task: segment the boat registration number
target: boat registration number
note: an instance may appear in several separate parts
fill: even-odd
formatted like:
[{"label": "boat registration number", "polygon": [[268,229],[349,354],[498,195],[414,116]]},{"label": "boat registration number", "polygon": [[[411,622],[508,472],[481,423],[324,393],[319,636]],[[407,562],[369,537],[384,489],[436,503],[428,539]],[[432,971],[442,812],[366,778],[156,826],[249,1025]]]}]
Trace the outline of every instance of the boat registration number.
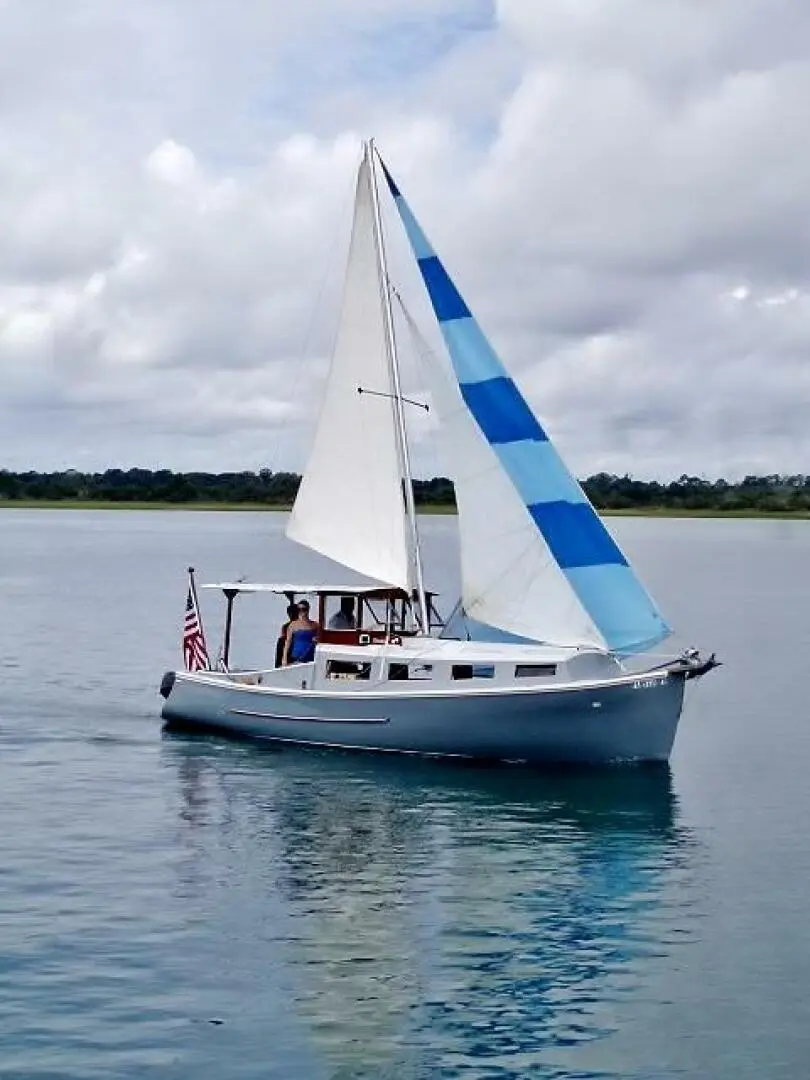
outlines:
[{"label": "boat registration number", "polygon": [[661,677],[640,679],[633,682],[633,689],[646,689],[665,685],[666,680],[666,676]]}]

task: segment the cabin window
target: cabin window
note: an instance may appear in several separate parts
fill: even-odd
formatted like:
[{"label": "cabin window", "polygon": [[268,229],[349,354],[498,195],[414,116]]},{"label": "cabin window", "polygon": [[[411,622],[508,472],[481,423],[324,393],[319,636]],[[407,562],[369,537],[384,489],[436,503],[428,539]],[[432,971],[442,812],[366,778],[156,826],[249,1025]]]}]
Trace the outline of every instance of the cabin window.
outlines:
[{"label": "cabin window", "polygon": [[370,680],[372,664],[369,662],[359,662],[337,661],[327,661],[326,674],[327,679],[354,680]]},{"label": "cabin window", "polygon": [[393,662],[389,664],[388,671],[388,678],[392,681],[400,681],[409,680],[413,681],[424,680],[429,680],[433,678],[433,664]]},{"label": "cabin window", "polygon": [[473,665],[473,678],[481,678],[492,679],[495,675],[495,665]]},{"label": "cabin window", "polygon": [[452,666],[451,671],[451,678],[455,680],[478,678],[483,678],[492,679],[495,675],[495,665],[475,665],[457,664]]},{"label": "cabin window", "polygon": [[515,666],[515,678],[528,678],[547,677],[556,675],[557,669],[556,664],[520,664]]},{"label": "cabin window", "polygon": [[364,625],[382,630],[401,632],[405,627],[405,616],[404,601],[388,601],[376,599],[372,600],[365,598],[362,602],[362,610],[367,617],[364,621]]},{"label": "cabin window", "polygon": [[325,620],[324,625],[327,630],[333,633],[338,632],[356,631],[362,624],[362,606],[354,595],[346,594],[339,596],[330,596],[323,598],[323,609],[322,614]]}]

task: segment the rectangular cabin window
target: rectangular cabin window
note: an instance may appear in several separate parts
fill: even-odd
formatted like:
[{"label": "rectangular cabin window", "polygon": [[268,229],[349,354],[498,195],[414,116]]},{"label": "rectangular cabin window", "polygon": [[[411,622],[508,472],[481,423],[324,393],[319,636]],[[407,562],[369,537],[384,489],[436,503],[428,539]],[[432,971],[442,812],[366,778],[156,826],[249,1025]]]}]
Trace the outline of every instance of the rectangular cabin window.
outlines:
[{"label": "rectangular cabin window", "polygon": [[394,681],[407,681],[430,680],[433,676],[433,664],[393,662],[389,664],[388,673],[389,680]]},{"label": "rectangular cabin window", "polygon": [[515,678],[530,678],[547,677],[556,675],[557,669],[556,664],[520,664],[515,666]]},{"label": "rectangular cabin window", "polygon": [[492,679],[495,675],[495,665],[475,665],[457,664],[452,666],[451,671],[451,678],[455,680],[478,678],[483,678]]},{"label": "rectangular cabin window", "polygon": [[483,678],[492,679],[495,675],[495,665],[473,665],[473,678]]},{"label": "rectangular cabin window", "polygon": [[326,675],[327,679],[352,680],[370,680],[372,664],[368,662],[354,662],[331,660],[327,662]]}]

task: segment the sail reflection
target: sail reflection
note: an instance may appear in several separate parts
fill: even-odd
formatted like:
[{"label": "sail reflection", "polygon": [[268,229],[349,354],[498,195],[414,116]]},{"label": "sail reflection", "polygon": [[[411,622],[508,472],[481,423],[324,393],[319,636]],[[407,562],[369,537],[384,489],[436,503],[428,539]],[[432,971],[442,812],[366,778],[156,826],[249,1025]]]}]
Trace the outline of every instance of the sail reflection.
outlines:
[{"label": "sail reflection", "polygon": [[[188,789],[188,756],[196,758],[209,794],[204,806],[252,882],[262,881],[263,904],[249,904],[257,948],[272,949],[289,974],[295,1004],[329,1075],[408,1077],[442,1070],[442,1075],[525,1076],[528,1069],[612,1032],[617,1000],[631,990],[649,950],[666,948],[663,929],[673,911],[686,904],[695,842],[680,824],[669,769],[546,774],[517,769],[478,769],[297,751],[269,754],[250,748],[184,740],[165,744]],[[198,858],[216,858],[216,844],[196,846]],[[274,905],[274,937],[266,939],[267,906]],[[187,826],[196,821],[185,807]]]}]

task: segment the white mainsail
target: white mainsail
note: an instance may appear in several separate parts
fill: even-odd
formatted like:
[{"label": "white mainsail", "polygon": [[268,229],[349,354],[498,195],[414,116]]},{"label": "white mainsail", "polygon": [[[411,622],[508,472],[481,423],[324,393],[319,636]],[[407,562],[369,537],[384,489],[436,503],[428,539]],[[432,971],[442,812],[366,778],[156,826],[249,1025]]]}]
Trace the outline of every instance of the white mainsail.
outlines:
[{"label": "white mainsail", "polygon": [[287,527],[287,536],[372,579],[411,590],[413,573],[403,486],[403,473],[393,401],[394,389],[388,356],[378,253],[375,242],[374,209],[369,160],[365,156],[358,171],[354,217],[339,327],[313,448]]}]

